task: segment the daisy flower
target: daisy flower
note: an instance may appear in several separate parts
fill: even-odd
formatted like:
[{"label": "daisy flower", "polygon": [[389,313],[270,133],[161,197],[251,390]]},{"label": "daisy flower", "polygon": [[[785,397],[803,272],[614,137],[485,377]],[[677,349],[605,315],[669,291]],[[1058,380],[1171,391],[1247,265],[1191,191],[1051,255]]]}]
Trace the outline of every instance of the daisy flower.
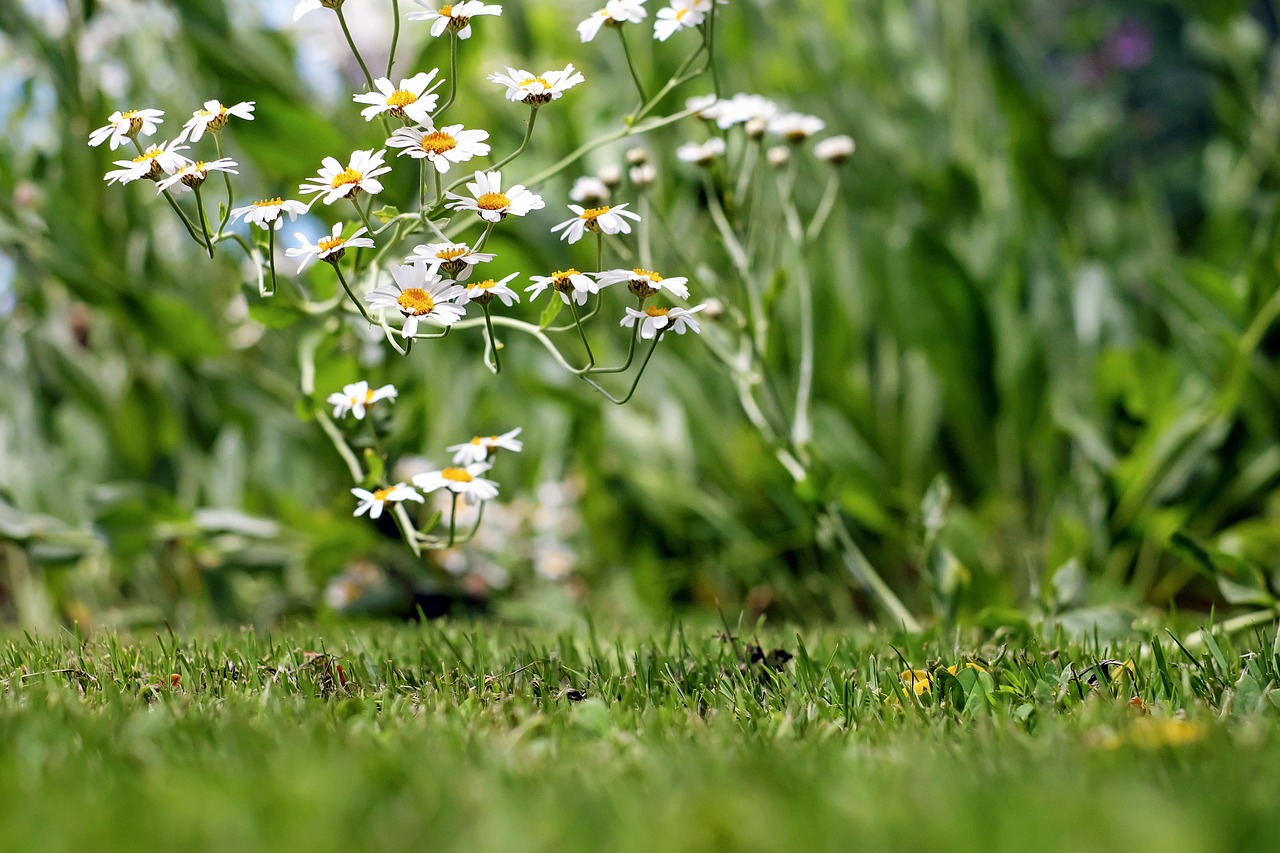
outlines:
[{"label": "daisy flower", "polygon": [[365,380],[343,386],[342,392],[333,392],[327,398],[327,403],[333,406],[333,418],[338,419],[344,418],[349,412],[358,420],[364,420],[367,408],[382,400],[395,401],[398,391],[391,383],[376,389],[371,389]]},{"label": "daisy flower", "polygon": [[486,130],[463,130],[463,125],[459,124],[435,129],[428,118],[423,122],[425,129],[407,127],[396,129],[386,143],[389,147],[401,149],[400,156],[429,160],[439,173],[448,173],[451,164],[464,162],[474,157],[488,155],[492,147],[484,141],[490,137]]},{"label": "daisy flower", "polygon": [[606,202],[610,196],[610,190],[607,184],[597,176],[584,176],[576,179],[569,193],[569,197],[572,201],[589,206],[597,206]]},{"label": "daisy flower", "polygon": [[620,233],[629,234],[631,229],[626,220],[640,221],[640,216],[626,209],[627,203],[617,205],[597,207],[585,209],[577,205],[569,205],[569,209],[575,213],[575,217],[552,227],[552,233],[562,231],[560,238],[567,241],[571,244],[579,241],[587,231],[612,235]]},{"label": "daisy flower", "polygon": [[367,511],[370,519],[379,519],[387,503],[393,503],[408,500],[413,500],[423,504],[425,501],[424,497],[403,483],[398,483],[393,486],[376,490],[372,492],[359,488],[351,488],[351,493],[358,498],[359,502],[353,516],[359,517]]},{"label": "daisy flower", "polygon": [[520,452],[524,444],[516,438],[523,428],[518,427],[502,435],[476,436],[469,441],[461,444],[450,446],[446,449],[454,453],[453,461],[454,465],[469,465],[485,461],[490,455],[501,449]]},{"label": "daisy flower", "polygon": [[711,0],[673,0],[670,6],[658,11],[654,29],[654,37],[660,41],[665,41],[679,29],[696,27],[702,23],[712,6]]},{"label": "daisy flower", "polygon": [[324,158],[318,177],[310,178],[298,187],[302,194],[323,193],[325,205],[330,205],[340,199],[352,197],[361,191],[376,194],[381,192],[383,187],[376,177],[392,170],[382,165],[386,151],[382,149],[375,151],[371,149],[352,152],[348,166],[344,168],[340,162],[331,157]]},{"label": "daisy flower", "polygon": [[562,96],[563,92],[584,81],[583,75],[575,70],[573,65],[569,63],[563,71],[548,71],[538,77],[529,72],[508,67],[506,74],[495,73],[488,76],[487,80],[504,85],[507,89],[505,96],[509,101],[522,102],[533,107],[538,107]]},{"label": "daisy flower", "polygon": [[714,94],[707,94],[688,98],[685,103],[686,109],[694,111],[696,117],[705,120],[714,120],[718,118],[723,109],[721,105],[725,103]]},{"label": "daisy flower", "polygon": [[834,165],[839,165],[849,158],[854,152],[856,147],[854,140],[849,135],[839,135],[819,141],[813,148],[814,155],[819,159]]},{"label": "daisy flower", "polygon": [[469,267],[479,263],[492,261],[495,255],[491,253],[475,252],[465,243],[440,242],[416,245],[406,261],[411,263],[417,261],[426,262],[428,276],[442,273],[456,279],[466,278],[470,273]]},{"label": "daisy flower", "polygon": [[336,265],[348,248],[372,248],[376,245],[372,239],[359,236],[368,230],[362,226],[349,238],[340,237],[343,226],[340,222],[334,224],[330,237],[322,238],[313,246],[301,232],[295,232],[295,238],[303,245],[298,248],[288,248],[285,253],[287,257],[302,257],[298,270],[299,274],[314,257]]},{"label": "daisy flower", "polygon": [[284,222],[281,213],[288,213],[290,220],[295,220],[297,215],[307,211],[307,206],[301,202],[292,200],[284,200],[278,197],[273,199],[263,199],[231,211],[230,221],[234,222],[243,217],[245,224],[256,224],[264,230],[280,230]]},{"label": "daisy flower", "polygon": [[684,162],[694,163],[700,166],[709,166],[717,156],[723,155],[725,150],[725,144],[723,139],[719,137],[713,137],[703,143],[688,143],[679,147],[676,152],[677,158]]},{"label": "daisy flower", "polygon": [[573,268],[555,272],[550,276],[530,276],[535,283],[525,289],[532,299],[540,295],[543,290],[552,287],[558,293],[565,304],[569,304],[570,293],[578,305],[585,305],[588,295],[600,292],[597,284],[588,276]]},{"label": "daisy flower", "polygon": [[360,112],[367,122],[385,112],[398,119],[407,119],[420,124],[429,124],[431,111],[435,109],[438,99],[436,94],[428,94],[444,82],[435,80],[439,69],[433,69],[429,72],[421,72],[410,78],[401,80],[399,88],[395,88],[388,77],[377,78],[374,82],[375,91],[355,94],[352,101],[370,105]]},{"label": "daisy flower", "polygon": [[696,333],[700,333],[700,326],[692,315],[706,308],[704,303],[689,309],[677,307],[669,308],[650,306],[641,311],[626,307],[626,316],[620,321],[620,326],[633,327],[640,321],[640,338],[650,340],[672,330],[683,336],[687,328]]},{"label": "daisy flower", "polygon": [[608,0],[605,7],[595,12],[589,17],[578,24],[577,29],[582,43],[591,42],[603,26],[620,27],[624,22],[638,23],[646,17],[647,13],[643,5],[646,0]]},{"label": "daisy flower", "polygon": [[661,291],[666,291],[682,299],[689,299],[689,291],[686,285],[687,277],[664,277],[655,271],[637,268],[633,269],[615,269],[602,272],[597,275],[597,289],[625,281],[628,285],[628,290],[634,295],[642,299],[646,299]]},{"label": "daisy flower", "polygon": [[212,171],[220,171],[232,174],[238,174],[236,162],[229,158],[221,158],[210,162],[200,161],[188,162],[172,175],[157,184],[158,192],[162,192],[179,183],[186,187],[193,189],[203,184],[207,178],[208,173]]},{"label": "daisy flower", "polygon": [[776,115],[768,120],[768,131],[784,138],[792,144],[800,144],[810,137],[822,131],[825,127],[825,122],[817,117],[793,112]]},{"label": "daisy flower", "polygon": [[215,99],[204,102],[203,108],[194,112],[191,118],[184,125],[177,141],[197,142],[206,131],[219,134],[226,126],[232,116],[249,121],[254,120],[254,102],[242,102],[230,107],[225,106]]},{"label": "daisy flower", "polygon": [[706,118],[713,118],[719,127],[723,129],[739,124],[747,124],[751,133],[758,125],[763,133],[763,127],[781,111],[778,105],[771,100],[757,94],[737,93],[729,99],[717,101],[715,105],[699,116]]},{"label": "daisy flower", "polygon": [[468,283],[465,287],[464,298],[466,302],[475,302],[481,305],[487,305],[496,297],[502,301],[503,305],[508,307],[519,300],[519,295],[507,285],[519,273],[513,273],[502,279],[496,281],[492,278],[481,281]]},{"label": "daisy flower", "polygon": [[183,150],[187,150],[188,146],[179,145],[174,141],[151,146],[142,154],[130,160],[117,160],[113,164],[123,168],[108,172],[103,178],[110,183],[118,182],[125,184],[143,178],[158,181],[162,174],[172,174],[192,161],[176,152]]},{"label": "daisy flower", "polygon": [[492,466],[488,463],[476,463],[460,467],[447,467],[441,470],[422,473],[413,477],[413,483],[423,492],[428,494],[445,487],[456,495],[463,495],[468,505],[495,498],[499,492],[497,482],[477,476],[488,471]]},{"label": "daisy flower", "polygon": [[429,319],[442,326],[449,327],[466,313],[464,308],[449,301],[464,295],[464,288],[429,274],[425,263],[418,262],[408,265],[390,265],[393,283],[377,286],[367,297],[368,304],[375,308],[390,308],[398,311],[405,317],[402,333],[406,338],[416,335],[420,321]]},{"label": "daisy flower", "polygon": [[129,140],[141,135],[150,136],[157,132],[157,125],[163,122],[163,111],[155,109],[115,111],[109,116],[108,124],[91,132],[89,139],[90,146],[96,147],[109,140],[111,150],[115,150]]},{"label": "daisy flower", "polygon": [[504,193],[501,188],[501,171],[475,172],[475,181],[465,184],[473,197],[469,199],[450,192],[446,192],[446,197],[455,200],[447,205],[450,209],[474,211],[488,222],[498,222],[509,214],[523,216],[533,210],[541,209],[545,206],[542,197],[529,191],[522,185],[517,184]]},{"label": "daisy flower", "polygon": [[502,6],[495,4],[486,4],[478,0],[466,0],[460,3],[442,5],[438,9],[434,9],[421,0],[414,0],[420,5],[425,7],[428,11],[410,13],[406,18],[416,21],[433,21],[430,32],[433,37],[440,37],[447,29],[461,39],[468,39],[471,35],[470,21],[474,17],[484,15],[501,16]]},{"label": "daisy flower", "polygon": [[344,0],[302,0],[297,5],[294,12],[293,21],[297,22],[301,17],[310,12],[322,8],[328,8],[336,10],[343,5]]}]

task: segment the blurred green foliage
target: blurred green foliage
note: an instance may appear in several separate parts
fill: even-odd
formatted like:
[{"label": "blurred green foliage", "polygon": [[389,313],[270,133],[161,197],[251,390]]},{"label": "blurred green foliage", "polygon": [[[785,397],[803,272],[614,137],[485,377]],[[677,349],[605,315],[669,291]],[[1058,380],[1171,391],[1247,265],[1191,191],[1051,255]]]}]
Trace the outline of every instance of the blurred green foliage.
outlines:
[{"label": "blurred green foliage", "polygon": [[[255,2],[146,3],[148,26],[108,25],[109,7],[82,0],[60,24],[25,0],[0,7],[6,90],[0,97],[0,241],[8,261],[0,270],[0,614],[26,622],[260,619],[317,606],[323,583],[358,558],[395,566],[426,588],[457,588],[439,568],[411,566],[386,531],[353,518],[342,465],[305,412],[346,381],[394,382],[402,392],[386,428],[397,453],[433,455],[474,433],[525,426],[526,453],[504,461],[504,495],[569,475],[584,484],[576,582],[553,586],[519,565],[506,607],[554,614],[588,600],[602,613],[658,612],[689,602],[823,619],[865,607],[839,563],[819,547],[811,507],[835,501],[869,560],[918,613],[1002,621],[1012,605],[1055,614],[1103,604],[1203,607],[1215,602],[1274,609],[1280,542],[1280,369],[1277,178],[1280,100],[1276,5],[1233,0],[1086,2],[732,0],[720,17],[718,68],[725,92],[755,91],[820,117],[858,140],[831,223],[807,257],[818,298],[815,475],[799,489],[741,417],[733,387],[696,338],[665,344],[630,405],[615,410],[555,371],[534,344],[511,340],[500,377],[480,367],[480,337],[454,338],[401,358],[347,329],[327,339],[317,357],[317,401],[299,401],[298,343],[327,323],[257,297],[253,274],[228,253],[209,263],[144,187],[107,187],[108,153],[84,142],[113,109],[151,104],[167,110],[170,131],[205,98],[257,101],[257,120],[234,128],[242,197],[286,194],[325,157],[380,143],[349,102],[359,69],[313,56],[321,11],[297,29],[264,22]],[[499,152],[519,143],[524,113],[503,107],[482,76],[501,64],[578,64],[590,84],[554,107],[515,173],[528,176],[616,121],[626,65],[602,44],[580,45],[559,3],[524,3],[465,44],[457,120],[488,127]],[[696,297],[713,291],[728,264],[709,234],[699,190],[671,153],[696,132],[691,119],[645,141],[659,166],[660,267],[689,275]],[[547,273],[590,251],[527,236],[555,220],[573,171],[543,187],[549,210],[528,229],[494,234],[503,272]],[[772,286],[771,382],[794,381],[796,309],[785,266],[757,270]],[[661,83],[686,48],[640,41],[637,61]],[[447,48],[418,34],[397,71],[447,65]],[[823,187],[818,163],[802,163],[800,194],[811,209]],[[412,169],[388,181],[387,203],[409,205]],[[333,95],[298,71],[319,62],[341,79]],[[581,168],[622,162],[622,146],[597,151]],[[676,93],[665,113],[710,86],[701,80]]]}]

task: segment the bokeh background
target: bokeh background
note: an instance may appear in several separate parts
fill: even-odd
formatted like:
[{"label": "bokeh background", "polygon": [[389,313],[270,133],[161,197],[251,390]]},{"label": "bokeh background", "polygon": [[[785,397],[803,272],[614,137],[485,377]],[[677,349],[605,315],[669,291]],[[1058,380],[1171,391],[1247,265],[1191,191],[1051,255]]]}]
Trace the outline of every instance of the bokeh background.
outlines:
[{"label": "bokeh background", "polygon": [[[486,612],[513,619],[652,619],[693,607],[816,621],[873,615],[872,605],[819,535],[813,507],[837,505],[861,551],[913,611],[931,619],[992,624],[1049,618],[1121,627],[1153,611],[1272,607],[1280,547],[1280,350],[1276,187],[1280,155],[1279,3],[1238,0],[917,0],[732,0],[720,13],[717,62],[725,92],[759,92],[857,139],[827,231],[807,257],[819,306],[813,475],[798,487],[743,417],[730,379],[696,337],[666,341],[629,406],[616,408],[558,371],[534,343],[510,339],[501,376],[482,368],[480,336],[456,336],[401,358],[375,338],[258,296],[254,274],[229,250],[210,262],[145,187],[105,185],[111,153],[85,141],[115,108],[165,108],[171,133],[206,98],[257,101],[256,120],[233,127],[241,199],[290,194],[324,157],[382,144],[349,100],[361,81],[331,14],[321,9],[293,25],[291,0],[10,0],[0,5],[0,617],[30,626],[274,621],[291,614]],[[501,460],[502,497],[473,546],[416,563],[389,528],[353,518],[345,471],[299,393],[298,347],[317,339],[317,398],[360,378],[401,389],[383,427],[399,461],[443,460],[445,445],[522,425],[526,452]],[[464,46],[456,120],[490,129],[497,152],[519,143],[525,111],[507,105],[483,76],[499,67],[581,67],[589,81],[543,114],[530,154],[509,169],[526,176],[616,123],[631,82],[613,41],[581,45],[573,29],[590,2],[515,2]],[[644,139],[658,169],[659,259],[700,290],[728,265],[706,222],[697,175],[673,157],[677,144],[706,134],[693,118]],[[542,188],[549,208],[522,229],[498,229],[492,242],[507,270],[543,275],[589,253],[546,237],[574,177],[622,162],[629,143],[604,147]],[[778,330],[768,367],[778,383],[793,381],[795,305],[784,269],[762,268]],[[347,0],[355,35],[372,67],[383,65],[391,26],[386,2]],[[447,46],[406,23],[395,76],[447,64]],[[632,40],[651,87],[661,83],[690,46],[677,37],[665,46]],[[798,169],[802,207],[816,204],[826,172],[809,157]],[[386,200],[408,207],[416,170],[399,169]],[[711,87],[702,79],[681,87],[663,113]]]}]

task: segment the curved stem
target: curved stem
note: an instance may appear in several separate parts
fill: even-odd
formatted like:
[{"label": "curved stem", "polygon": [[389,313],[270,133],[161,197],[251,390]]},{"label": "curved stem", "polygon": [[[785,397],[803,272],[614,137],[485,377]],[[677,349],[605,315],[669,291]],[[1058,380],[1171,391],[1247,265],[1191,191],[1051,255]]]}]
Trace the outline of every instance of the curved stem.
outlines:
[{"label": "curved stem", "polygon": [[[626,371],[631,366],[634,356],[636,342],[638,338],[641,324],[637,321],[633,328],[633,332],[629,344],[627,357],[622,365],[617,367],[599,367],[590,369],[588,372],[594,375],[598,374],[621,373]],[[643,305],[643,299],[638,297],[638,307]]]},{"label": "curved stem", "polygon": [[[490,171],[497,171],[523,153],[529,145],[538,113],[539,109],[535,106],[530,108],[530,115],[526,127],[526,131],[521,144],[516,150],[496,164],[490,167]],[[462,179],[454,184],[452,188],[464,183],[466,179]]]},{"label": "curved stem", "polygon": [[493,325],[489,305],[485,304],[481,306],[484,313],[485,323],[489,343],[493,357],[493,364],[492,371],[495,375],[501,372],[501,367],[500,358],[498,353],[500,345],[497,340],[493,329]]},{"label": "curved stem", "polygon": [[[602,300],[596,293],[596,300],[590,310],[581,316],[581,320],[584,324],[598,314],[601,308]],[[544,330],[550,333],[557,333],[571,331],[576,328],[576,324],[567,324],[559,326],[550,326]]]},{"label": "curved stem", "polygon": [[374,234],[374,229],[370,220],[364,209],[360,206],[358,198],[358,193],[353,192],[349,197],[365,227],[370,235]]},{"label": "curved stem", "polygon": [[166,200],[174,211],[182,221],[192,239],[196,241],[202,248],[208,249],[208,246],[196,231],[194,225],[186,214],[176,202],[168,190],[164,190],[161,194]]},{"label": "curved stem", "polygon": [[364,75],[367,83],[367,87],[369,91],[374,91],[373,79],[368,68],[354,42],[348,26],[341,6],[338,6],[333,8],[339,20],[344,36]]},{"label": "curved stem", "polygon": [[662,336],[658,334],[654,339],[642,363],[626,396],[619,398],[615,397],[604,388],[593,380],[588,375],[582,374],[578,375],[581,379],[603,395],[611,402],[617,405],[622,405],[628,402],[634,394],[641,378]]},{"label": "curved stem", "polygon": [[[221,235],[230,215],[233,204],[233,190],[228,171],[222,172],[226,193],[226,200],[217,229],[217,235]],[[211,134],[214,139],[217,156],[220,160],[224,156],[221,138],[221,132],[215,132]]]},{"label": "curved stem", "polygon": [[337,262],[334,262],[330,264],[336,273],[342,287],[350,299],[356,306],[365,320],[373,326],[374,321],[366,309],[362,301],[358,299],[345,279]]},{"label": "curved stem", "polygon": [[268,230],[268,262],[270,274],[271,286],[269,293],[264,293],[263,296],[274,296],[276,291],[277,283],[275,260],[275,229],[273,222]]},{"label": "curved stem", "polygon": [[452,547],[455,543],[456,525],[458,497],[458,492],[452,492],[452,501],[449,526],[449,532],[448,541],[446,547]]},{"label": "curved stem", "polygon": [[817,208],[805,232],[805,236],[808,241],[812,241],[819,235],[826,223],[833,209],[838,196],[839,184],[839,177],[837,169],[833,165],[825,190]]},{"label": "curved stem", "polygon": [[450,107],[456,98],[457,88],[457,63],[458,35],[450,29],[450,94],[447,100],[436,112],[434,116],[437,120]]},{"label": "curved stem", "polygon": [[199,185],[193,188],[196,200],[199,222],[204,239],[204,244],[210,258],[214,258],[214,246],[210,236],[204,210]]},{"label": "curved stem", "polygon": [[576,302],[572,296],[566,295],[578,331],[582,342],[586,351],[588,363],[584,371],[595,365],[595,359],[585,334],[585,330],[583,326]]}]

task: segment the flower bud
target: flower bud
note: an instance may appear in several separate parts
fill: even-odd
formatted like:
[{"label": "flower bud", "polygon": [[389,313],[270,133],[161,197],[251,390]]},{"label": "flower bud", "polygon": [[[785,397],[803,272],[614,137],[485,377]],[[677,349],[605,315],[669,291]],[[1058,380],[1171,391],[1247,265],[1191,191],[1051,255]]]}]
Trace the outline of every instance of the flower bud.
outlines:
[{"label": "flower bud", "polygon": [[855,151],[856,145],[853,139],[845,134],[825,139],[815,145],[813,150],[816,157],[833,165],[839,165],[846,161]]},{"label": "flower bud", "polygon": [[631,166],[640,166],[646,164],[649,159],[649,152],[644,147],[635,147],[630,149],[626,153],[626,162]]},{"label": "flower bud", "polygon": [[770,148],[767,153],[767,160],[769,164],[775,168],[780,168],[785,166],[789,163],[791,154],[789,148],[782,146],[775,146]]},{"label": "flower bud", "polygon": [[608,188],[613,189],[620,185],[622,178],[622,172],[620,167],[615,164],[607,164],[598,169],[597,176]]},{"label": "flower bud", "polygon": [[629,176],[632,184],[639,188],[646,188],[652,185],[656,179],[656,169],[653,164],[645,164],[632,167],[629,172]]}]

